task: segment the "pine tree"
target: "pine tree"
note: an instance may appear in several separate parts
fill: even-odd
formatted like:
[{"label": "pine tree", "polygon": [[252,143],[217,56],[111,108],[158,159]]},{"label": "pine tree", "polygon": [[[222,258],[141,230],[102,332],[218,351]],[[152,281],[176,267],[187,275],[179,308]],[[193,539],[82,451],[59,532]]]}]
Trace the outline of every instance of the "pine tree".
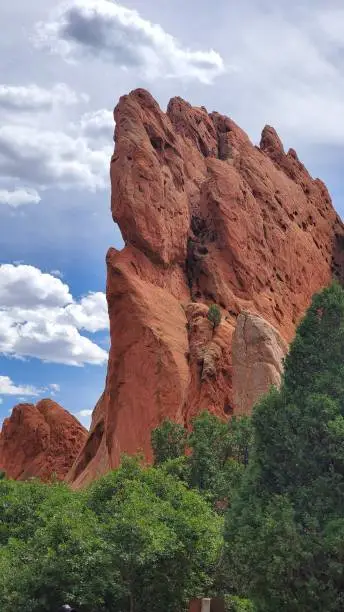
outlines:
[{"label": "pine tree", "polygon": [[254,601],[258,610],[291,612],[340,611],[344,610],[344,571],[342,562],[344,557],[344,290],[337,284],[333,284],[313,298],[312,304],[298,330],[285,364],[285,372],[281,390],[274,390],[258,404],[253,415],[254,440],[253,456],[240,492],[228,514],[226,531],[228,570],[228,584],[242,595],[249,595]]}]

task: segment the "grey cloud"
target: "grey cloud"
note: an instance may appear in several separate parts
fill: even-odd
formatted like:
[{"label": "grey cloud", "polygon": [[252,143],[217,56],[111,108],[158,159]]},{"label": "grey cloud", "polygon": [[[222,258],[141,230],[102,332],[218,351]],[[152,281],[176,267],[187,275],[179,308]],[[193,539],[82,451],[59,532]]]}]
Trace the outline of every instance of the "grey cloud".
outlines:
[{"label": "grey cloud", "polygon": [[187,80],[194,80],[204,83],[210,83],[225,70],[223,59],[215,50],[195,51],[183,46],[176,38],[164,31],[162,27],[143,18],[138,12],[108,0],[75,0],[60,6],[49,22],[37,24],[37,44],[45,46],[67,58],[83,57],[86,49],[95,56],[111,62],[115,66],[140,69],[141,75],[148,79],[166,78],[171,77]]},{"label": "grey cloud", "polygon": [[109,143],[113,141],[114,123],[113,112],[105,109],[99,109],[99,110],[86,113],[81,117],[79,124],[75,127],[77,131],[81,131],[82,135],[91,142],[98,142]]},{"label": "grey cloud", "polygon": [[14,85],[0,84],[0,108],[9,111],[23,112],[34,111],[45,111],[50,110],[53,106],[58,104],[67,105],[71,105],[76,104],[81,101],[87,101],[88,97],[85,93],[78,94],[69,88],[66,84],[59,83],[48,89],[40,87],[35,84],[25,85]]},{"label": "grey cloud", "polygon": [[84,137],[71,135],[58,131],[42,130],[38,127],[11,124],[0,127],[0,173],[5,176],[24,181],[36,187],[78,188],[92,190],[106,188],[108,177],[108,167],[112,146],[99,148],[94,148]]},{"label": "grey cloud", "polygon": [[67,40],[75,41],[86,47],[93,53],[98,53],[107,54],[110,59],[115,59],[117,64],[132,67],[142,65],[144,61],[139,52],[137,45],[148,43],[147,37],[142,36],[141,32],[136,32],[136,40],[133,31],[129,31],[122,24],[118,23],[116,31],[113,28],[113,24],[106,16],[93,14],[89,16],[75,7],[69,10],[66,15],[66,21],[61,28],[61,37]]}]

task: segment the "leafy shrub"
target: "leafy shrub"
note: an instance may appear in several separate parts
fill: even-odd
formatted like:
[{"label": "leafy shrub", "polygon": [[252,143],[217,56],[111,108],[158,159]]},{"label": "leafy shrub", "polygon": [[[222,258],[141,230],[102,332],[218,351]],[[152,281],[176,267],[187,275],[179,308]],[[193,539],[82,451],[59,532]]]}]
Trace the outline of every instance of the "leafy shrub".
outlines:
[{"label": "leafy shrub", "polygon": [[221,312],[219,306],[216,304],[212,304],[209,308],[207,317],[212,324],[214,329],[220,324],[221,320]]},{"label": "leafy shrub", "polygon": [[254,612],[254,608],[253,604],[250,600],[246,599],[238,598],[240,597],[229,595],[225,595],[225,612]]},{"label": "leafy shrub", "polygon": [[151,438],[151,442],[153,450],[155,465],[158,465],[170,459],[174,459],[185,454],[186,440],[186,432],[183,426],[168,419],[165,419],[161,425],[152,431]]}]

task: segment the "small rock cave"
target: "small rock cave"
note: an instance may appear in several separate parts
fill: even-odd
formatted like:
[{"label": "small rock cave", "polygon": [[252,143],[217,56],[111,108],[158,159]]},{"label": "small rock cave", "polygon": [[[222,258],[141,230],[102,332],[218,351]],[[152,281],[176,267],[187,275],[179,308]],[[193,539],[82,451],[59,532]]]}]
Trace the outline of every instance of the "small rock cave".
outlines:
[{"label": "small rock cave", "polygon": [[234,409],[231,404],[227,403],[224,406],[224,411],[225,415],[230,416],[232,416],[234,412]]},{"label": "small rock cave", "polygon": [[163,152],[164,149],[164,145],[163,141],[161,137],[156,136],[154,137],[150,137],[150,141],[152,146],[155,150],[159,152]]},{"label": "small rock cave", "polygon": [[208,248],[203,244],[189,237],[187,247],[186,270],[189,288],[192,293],[194,289],[197,291],[199,280],[202,270],[202,263],[203,259],[207,256],[208,252]]}]

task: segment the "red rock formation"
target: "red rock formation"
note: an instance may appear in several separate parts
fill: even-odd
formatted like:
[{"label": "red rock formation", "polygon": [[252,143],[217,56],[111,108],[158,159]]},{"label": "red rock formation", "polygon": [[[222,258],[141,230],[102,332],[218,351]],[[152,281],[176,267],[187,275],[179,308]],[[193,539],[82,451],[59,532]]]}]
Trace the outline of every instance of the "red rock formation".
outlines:
[{"label": "red rock formation", "polygon": [[279,387],[283,371],[283,360],[288,351],[288,345],[281,337],[277,330],[261,317],[244,311],[239,315],[233,336],[232,349],[232,362],[233,376],[232,380],[233,392],[233,400],[237,415],[247,414],[263,395],[267,393],[272,385]]},{"label": "red rock formation", "polygon": [[[111,163],[112,213],[122,232],[126,247],[120,252],[110,248],[107,258],[108,273],[107,292],[112,340],[105,391],[94,417],[89,439],[68,478],[77,485],[84,483],[119,462],[121,453],[135,453],[141,450],[150,458],[150,431],[166,416],[183,423],[205,407],[220,415],[234,413],[232,385],[231,339],[237,316],[243,310],[262,315],[288,342],[293,337],[295,326],[308,305],[312,294],[328,283],[334,272],[341,277],[343,268],[343,227],[332,206],[329,194],[321,181],[313,180],[292,149],[287,153],[273,128],[264,127],[260,147],[253,146],[245,133],[230,119],[202,108],[194,108],[180,98],[171,99],[165,114],[147,91],[137,90],[121,98],[115,110],[115,150]],[[214,331],[206,316],[208,305],[215,302],[221,307],[223,316],[220,326]]]},{"label": "red rock formation", "polygon": [[11,416],[4,421],[0,436],[0,470],[5,472],[8,477],[19,480],[24,480],[34,476],[47,482],[53,475],[62,480],[66,475],[87,438],[87,430],[79,423],[77,419],[55,402],[49,399],[44,399],[35,404],[20,404],[14,407]]}]

